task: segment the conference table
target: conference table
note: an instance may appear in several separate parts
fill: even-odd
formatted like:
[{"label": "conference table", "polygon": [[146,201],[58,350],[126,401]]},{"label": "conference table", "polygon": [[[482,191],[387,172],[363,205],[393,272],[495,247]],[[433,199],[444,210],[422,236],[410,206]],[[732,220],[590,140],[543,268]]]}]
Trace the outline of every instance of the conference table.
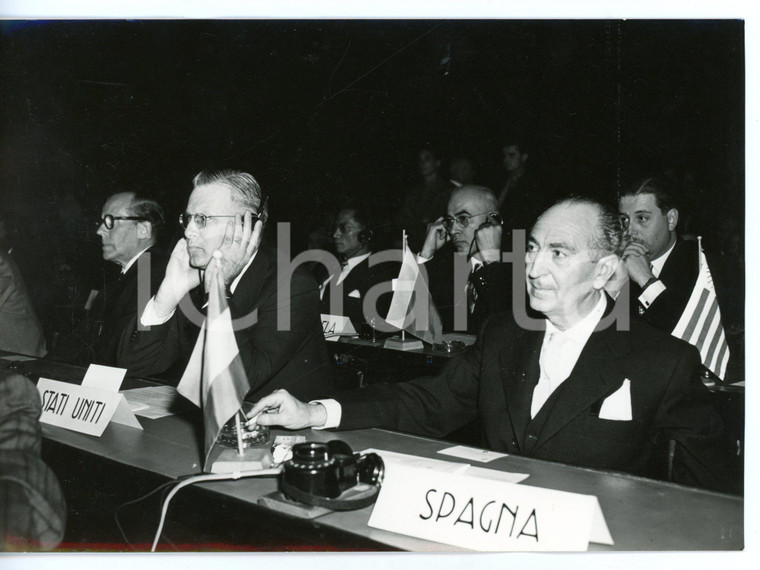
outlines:
[{"label": "conference table", "polygon": [[[69,502],[68,530],[60,550],[149,550],[158,522],[161,503],[161,486],[182,477],[202,472],[202,423],[200,413],[193,406],[180,404],[175,414],[158,419],[139,418],[142,430],[111,422],[100,438],[43,424],[43,458],[57,474]],[[158,550],[237,551],[241,550],[290,551],[340,550],[361,551],[398,550],[421,552],[462,550],[454,547],[367,526],[372,506],[353,511],[329,512],[313,519],[300,518],[282,510],[260,504],[259,499],[278,490],[276,477],[200,483],[181,490],[171,504]],[[597,496],[615,545],[589,544],[589,550],[736,550],[744,547],[743,498],[642,478],[508,455],[481,466],[489,469],[528,474],[522,485]],[[298,432],[274,431],[278,434],[302,434],[309,441],[345,440],[355,451],[371,448],[456,462],[466,461],[437,453],[452,443],[378,429],[339,432],[305,430]],[[35,380],[42,377],[78,384],[85,372],[83,368],[42,360],[6,361],[0,353],[0,368],[11,368]],[[126,378],[122,390],[155,385],[150,379]],[[143,495],[157,490],[154,494],[137,502]]]}]

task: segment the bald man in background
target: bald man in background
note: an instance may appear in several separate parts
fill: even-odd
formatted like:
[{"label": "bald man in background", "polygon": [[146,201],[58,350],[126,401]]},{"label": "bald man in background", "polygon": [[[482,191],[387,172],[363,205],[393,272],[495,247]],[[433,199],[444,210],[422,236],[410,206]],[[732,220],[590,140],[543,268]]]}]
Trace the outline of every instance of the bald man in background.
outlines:
[{"label": "bald man in background", "polygon": [[[423,246],[418,256],[418,262],[424,263],[428,276],[428,283],[432,298],[439,312],[444,332],[457,331],[477,334],[486,318],[494,312],[509,310],[511,306],[511,290],[510,267],[501,261],[502,220],[498,212],[497,201],[492,191],[486,187],[474,185],[465,185],[452,192],[447,207],[447,214],[439,218],[429,226]],[[466,313],[466,324],[458,322],[454,315]]]}]

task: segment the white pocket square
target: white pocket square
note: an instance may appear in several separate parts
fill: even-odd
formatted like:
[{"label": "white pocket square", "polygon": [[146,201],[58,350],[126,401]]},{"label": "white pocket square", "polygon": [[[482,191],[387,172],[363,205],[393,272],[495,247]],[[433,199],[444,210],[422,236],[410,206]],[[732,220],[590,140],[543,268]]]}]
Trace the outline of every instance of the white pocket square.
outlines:
[{"label": "white pocket square", "polygon": [[353,298],[361,298],[361,296],[359,290],[352,290],[348,295],[348,297]]},{"label": "white pocket square", "polygon": [[602,419],[620,421],[632,421],[632,415],[630,389],[630,380],[626,378],[619,389],[605,399],[600,409],[599,418]]}]

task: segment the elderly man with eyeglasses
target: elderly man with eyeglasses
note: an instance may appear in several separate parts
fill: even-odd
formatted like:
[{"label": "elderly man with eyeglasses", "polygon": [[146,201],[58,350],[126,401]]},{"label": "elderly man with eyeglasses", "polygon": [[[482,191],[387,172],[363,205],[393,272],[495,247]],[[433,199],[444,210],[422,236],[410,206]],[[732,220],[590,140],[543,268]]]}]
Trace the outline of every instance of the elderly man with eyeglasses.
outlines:
[{"label": "elderly man with eyeglasses", "polygon": [[[133,323],[120,346],[120,357],[132,373],[144,375],[162,374],[168,381],[178,381],[186,367],[204,318],[208,288],[206,267],[216,257],[224,280],[237,343],[250,386],[249,398],[256,398],[276,388],[285,388],[304,397],[324,392],[330,385],[327,373],[328,357],[320,320],[320,303],[316,282],[305,267],[295,267],[286,283],[279,283],[276,251],[262,243],[262,231],[268,217],[268,200],[254,177],[247,173],[231,170],[200,173],[195,177],[186,210],[179,218],[185,234],[175,246],[168,263],[165,277],[156,294],[148,303],[138,322]],[[289,319],[278,318],[284,310],[289,310]],[[278,288],[288,292],[284,298]]]},{"label": "elderly man with eyeglasses", "polygon": [[417,260],[425,264],[430,292],[441,318],[444,331],[464,331],[477,334],[485,319],[494,312],[510,310],[511,304],[511,268],[501,260],[502,223],[495,196],[489,188],[473,185],[465,185],[453,191],[448,202],[446,215],[439,218],[429,226],[426,238]]},{"label": "elderly man with eyeglasses", "polygon": [[[145,306],[145,302],[156,292],[163,277],[168,256],[155,246],[160,230],[164,223],[164,213],[162,207],[155,201],[131,191],[117,193],[109,197],[104,204],[96,233],[102,240],[103,259],[120,266],[120,274],[104,278],[104,287],[96,292],[98,297],[89,299],[86,308],[94,318],[96,340],[94,344],[95,362],[106,365],[119,366],[117,351],[118,344],[125,328]],[[144,293],[141,304],[138,291],[142,286]]]}]

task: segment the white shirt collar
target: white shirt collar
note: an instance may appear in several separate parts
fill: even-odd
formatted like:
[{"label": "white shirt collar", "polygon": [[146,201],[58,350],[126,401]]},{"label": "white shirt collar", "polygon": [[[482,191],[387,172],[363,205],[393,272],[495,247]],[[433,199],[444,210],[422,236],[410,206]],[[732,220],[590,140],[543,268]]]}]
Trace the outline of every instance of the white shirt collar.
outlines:
[{"label": "white shirt collar", "polygon": [[142,254],[154,244],[151,244],[142,250],[136,255],[124,266],[123,267],[121,271],[121,274],[125,274]]},{"label": "white shirt collar", "polygon": [[607,303],[605,294],[601,294],[599,300],[592,310],[580,321],[568,329],[561,331],[547,319],[546,322],[546,336],[553,334],[558,334],[581,345],[585,345],[588,339],[603,316]]},{"label": "white shirt collar", "polygon": [[343,272],[347,273],[353,268],[368,258],[372,254],[369,251],[368,253],[353,257],[347,259],[346,264],[347,265],[343,268]]},{"label": "white shirt collar", "polygon": [[676,240],[666,252],[655,260],[651,260],[650,263],[652,270],[652,272],[655,277],[659,277],[663,267],[669,256],[672,252],[675,246]]}]

